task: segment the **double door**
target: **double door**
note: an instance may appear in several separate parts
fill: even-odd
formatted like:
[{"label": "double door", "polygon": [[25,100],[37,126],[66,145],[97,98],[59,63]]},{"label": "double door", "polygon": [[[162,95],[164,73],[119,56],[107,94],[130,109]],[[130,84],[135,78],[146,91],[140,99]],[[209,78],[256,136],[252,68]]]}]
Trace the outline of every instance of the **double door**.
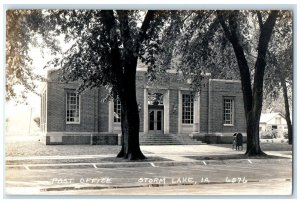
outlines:
[{"label": "double door", "polygon": [[163,109],[149,109],[149,133],[158,134],[163,134]]}]

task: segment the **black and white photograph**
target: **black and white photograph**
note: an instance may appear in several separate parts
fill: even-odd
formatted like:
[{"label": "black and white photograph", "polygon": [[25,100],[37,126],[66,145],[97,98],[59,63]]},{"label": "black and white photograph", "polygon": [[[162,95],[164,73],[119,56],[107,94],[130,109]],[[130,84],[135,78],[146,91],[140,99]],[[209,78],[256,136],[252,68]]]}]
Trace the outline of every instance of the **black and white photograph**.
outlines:
[{"label": "black and white photograph", "polygon": [[187,7],[145,6],[126,7],[93,5],[46,6],[34,5],[28,6],[4,5],[4,80],[3,179],[3,193],[5,198],[38,197],[128,197],[176,197],[185,196],[198,198],[223,196],[236,197],[292,198],[295,193],[295,136],[294,132],[295,84],[295,25],[296,5],[271,5],[246,7],[213,6],[209,9],[200,5]]}]

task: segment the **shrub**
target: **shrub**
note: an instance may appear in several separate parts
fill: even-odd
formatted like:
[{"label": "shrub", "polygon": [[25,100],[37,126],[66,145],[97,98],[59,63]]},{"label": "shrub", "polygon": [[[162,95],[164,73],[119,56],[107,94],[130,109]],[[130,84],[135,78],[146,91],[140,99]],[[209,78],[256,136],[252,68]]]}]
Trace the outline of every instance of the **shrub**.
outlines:
[{"label": "shrub", "polygon": [[279,137],[278,136],[278,134],[277,130],[270,130],[268,131],[262,132],[261,135],[261,139],[271,139]]}]

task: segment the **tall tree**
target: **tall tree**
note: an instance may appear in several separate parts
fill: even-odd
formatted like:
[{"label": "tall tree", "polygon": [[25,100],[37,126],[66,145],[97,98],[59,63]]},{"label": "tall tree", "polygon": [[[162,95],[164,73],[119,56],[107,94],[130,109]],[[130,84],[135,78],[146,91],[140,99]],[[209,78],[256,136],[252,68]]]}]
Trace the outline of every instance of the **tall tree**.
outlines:
[{"label": "tall tree", "polygon": [[260,12],[257,13],[257,16],[260,27],[259,42],[258,40],[256,63],[255,61],[254,71],[253,86],[251,83],[251,78],[250,69],[247,61],[245,56],[244,49],[239,38],[239,33],[238,19],[239,11],[229,11],[231,12],[218,11],[217,13],[219,21],[222,27],[227,38],[232,45],[237,60],[240,73],[244,102],[244,106],[246,118],[247,130],[247,147],[246,154],[251,155],[259,155],[264,154],[260,148],[259,135],[259,124],[262,107],[263,95],[263,86],[264,76],[266,64],[266,56],[268,48],[268,44],[271,38],[272,33],[276,20],[279,11],[272,11],[268,14],[267,14],[265,22],[263,22],[263,18]]},{"label": "tall tree", "polygon": [[138,11],[116,10],[118,11],[106,10],[58,10],[54,11],[47,11],[47,16],[48,22],[56,25],[55,32],[55,36],[62,33],[66,36],[66,40],[71,39],[76,41],[61,60],[55,59],[54,65],[60,67],[61,74],[66,81],[81,81],[79,91],[89,88],[104,86],[109,87],[113,96],[118,97],[121,103],[122,148],[118,156],[129,160],[146,159],[139,147],[139,116],[136,97],[136,71],[138,59],[141,55],[152,56],[146,50],[158,36],[157,33],[163,23],[161,16],[162,12],[158,12],[151,10],[146,12]]}]

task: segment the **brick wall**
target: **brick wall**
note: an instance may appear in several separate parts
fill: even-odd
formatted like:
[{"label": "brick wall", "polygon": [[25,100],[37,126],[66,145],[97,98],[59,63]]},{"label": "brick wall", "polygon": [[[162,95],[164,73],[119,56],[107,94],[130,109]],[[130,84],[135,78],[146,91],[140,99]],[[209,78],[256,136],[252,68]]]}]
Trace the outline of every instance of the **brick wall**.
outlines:
[{"label": "brick wall", "polygon": [[109,103],[108,101],[104,101],[104,98],[107,96],[108,92],[104,87],[100,87],[99,89],[98,100],[99,102],[98,117],[99,118],[98,125],[99,132],[108,132],[109,112],[108,114],[109,105]]},{"label": "brick wall", "polygon": [[66,124],[66,95],[67,91],[72,91],[77,88],[77,84],[71,83],[66,84],[54,82],[48,82],[47,91],[47,100],[48,98],[47,105],[47,131],[50,132],[66,131],[69,132],[95,132],[98,130],[97,123],[97,97],[98,93],[96,89],[91,90],[87,90],[81,94],[80,99],[80,124]]},{"label": "brick wall", "polygon": [[[211,80],[210,81],[211,88],[208,94],[209,101],[208,102],[210,106],[210,116],[209,118],[211,133],[218,132],[226,133],[239,132],[245,132],[246,127],[245,123],[245,119],[243,101],[242,93],[241,88],[241,84],[239,81]],[[234,99],[234,122],[233,126],[225,126],[223,123],[223,101],[224,97],[230,97]]]}]

